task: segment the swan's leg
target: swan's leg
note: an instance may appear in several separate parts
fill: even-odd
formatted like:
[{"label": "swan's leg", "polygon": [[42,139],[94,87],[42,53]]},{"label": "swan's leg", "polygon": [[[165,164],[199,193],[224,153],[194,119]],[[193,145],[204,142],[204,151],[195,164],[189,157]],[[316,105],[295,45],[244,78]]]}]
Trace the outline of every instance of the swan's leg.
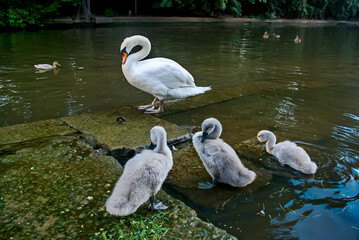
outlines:
[{"label": "swan's leg", "polygon": [[214,177],[212,183],[206,182],[204,183],[202,182],[198,184],[198,188],[201,189],[211,189],[215,187],[217,182],[217,179],[215,178]]},{"label": "swan's leg", "polygon": [[159,108],[155,110],[153,109],[146,109],[145,113],[150,114],[158,113],[162,113],[164,111],[163,108],[164,100],[160,100],[160,104]]},{"label": "swan's leg", "polygon": [[153,211],[156,210],[164,210],[168,208],[168,207],[161,202],[160,202],[156,204],[155,203],[155,197],[153,196],[150,197],[150,202],[149,209]]},{"label": "swan's leg", "polygon": [[153,196],[150,197],[150,202],[149,209],[153,211],[154,209],[154,201],[155,197]]},{"label": "swan's leg", "polygon": [[138,109],[143,110],[148,110],[146,109],[150,110],[153,110],[155,107],[155,103],[156,103],[158,99],[156,96],[153,101],[150,105],[146,105],[138,106]]}]

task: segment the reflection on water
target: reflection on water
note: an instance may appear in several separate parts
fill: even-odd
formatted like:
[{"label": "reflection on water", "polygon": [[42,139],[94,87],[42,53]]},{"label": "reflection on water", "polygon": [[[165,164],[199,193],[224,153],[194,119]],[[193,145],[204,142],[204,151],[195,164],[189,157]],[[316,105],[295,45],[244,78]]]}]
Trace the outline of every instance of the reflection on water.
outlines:
[{"label": "reflection on water", "polygon": [[[316,176],[306,176],[279,164],[264,152],[257,156],[248,156],[238,153],[257,168],[271,172],[272,180],[255,189],[239,189],[241,193],[230,197],[231,190],[218,188],[215,195],[206,191],[210,203],[191,201],[191,196],[201,196],[202,190],[192,189],[179,193],[181,198],[197,210],[200,217],[210,221],[242,239],[289,239],[293,238],[308,239],[359,239],[359,233],[359,145],[359,87],[357,81],[359,74],[359,32],[357,27],[339,26],[276,24],[191,23],[172,24],[128,24],[109,28],[53,30],[30,33],[0,33],[0,126],[108,109],[133,104],[141,104],[151,101],[152,97],[130,86],[122,74],[119,47],[125,37],[135,34],[147,35],[152,42],[152,51],[149,57],[163,56],[174,59],[191,72],[199,86],[211,86],[216,89],[240,86],[244,94],[239,98],[168,116],[163,118],[197,131],[206,117],[217,117],[224,127],[222,138],[232,146],[248,139],[254,139],[259,130],[268,129],[276,133],[279,142],[288,139],[296,142],[305,149],[319,167]],[[61,64],[62,68],[45,72],[37,72],[32,65],[42,62],[49,63],[55,60]],[[262,37],[264,30],[282,35],[280,39],[269,38],[265,41]],[[302,37],[302,44],[293,44],[296,33]]]}]

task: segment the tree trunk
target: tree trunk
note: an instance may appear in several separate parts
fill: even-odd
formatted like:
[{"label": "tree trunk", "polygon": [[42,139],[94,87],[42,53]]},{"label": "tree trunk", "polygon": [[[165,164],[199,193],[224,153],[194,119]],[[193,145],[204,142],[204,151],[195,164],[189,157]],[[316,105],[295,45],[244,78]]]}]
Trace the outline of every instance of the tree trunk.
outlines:
[{"label": "tree trunk", "polygon": [[87,22],[87,23],[91,22],[91,15],[92,17],[90,5],[90,0],[82,0],[82,4],[83,5],[79,6],[75,20],[75,22]]}]

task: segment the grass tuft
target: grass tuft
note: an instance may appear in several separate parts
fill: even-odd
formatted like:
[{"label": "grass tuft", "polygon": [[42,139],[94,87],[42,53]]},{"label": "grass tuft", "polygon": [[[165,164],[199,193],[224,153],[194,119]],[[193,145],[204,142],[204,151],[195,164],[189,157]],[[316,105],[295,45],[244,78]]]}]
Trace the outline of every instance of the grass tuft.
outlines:
[{"label": "grass tuft", "polygon": [[165,212],[160,212],[155,215],[148,217],[142,216],[135,214],[125,217],[120,217],[119,222],[113,223],[114,225],[111,231],[102,231],[98,234],[90,239],[99,239],[110,240],[125,239],[134,240],[141,239],[156,240],[161,239],[165,236],[169,229],[163,225],[170,220]]}]

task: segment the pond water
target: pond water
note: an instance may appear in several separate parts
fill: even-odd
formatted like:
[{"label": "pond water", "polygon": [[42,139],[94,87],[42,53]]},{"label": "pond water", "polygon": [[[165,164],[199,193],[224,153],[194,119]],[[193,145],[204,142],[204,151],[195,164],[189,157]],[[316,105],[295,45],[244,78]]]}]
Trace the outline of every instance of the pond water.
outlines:
[{"label": "pond water", "polygon": [[[292,140],[305,148],[319,168],[315,176],[305,176],[276,163],[266,154],[258,156],[261,167],[271,170],[273,178],[268,184],[241,198],[232,199],[219,208],[199,206],[187,200],[187,204],[196,209],[200,217],[213,223],[241,239],[359,239],[359,86],[357,82],[359,74],[359,27],[311,24],[219,23],[170,23],[142,24],[138,23],[99,28],[85,28],[32,32],[0,33],[0,126],[103,110],[123,106],[150,102],[153,98],[128,84],[121,71],[120,44],[125,37],[136,34],[146,35],[152,41],[152,51],[149,57],[161,56],[174,59],[191,72],[199,86],[210,86],[214,89],[242,87],[244,93],[242,97],[196,109],[162,117],[183,126],[197,130],[205,118],[214,116],[220,120],[224,128],[222,138],[232,146],[255,136],[260,129],[269,129],[276,133],[279,141]],[[50,63],[55,59],[63,66],[59,70],[41,73],[34,70],[33,64]],[[264,31],[281,35],[280,39],[262,39]],[[297,34],[302,38],[302,44],[295,44],[294,39]],[[249,160],[255,160],[247,156],[240,156]],[[256,214],[263,209],[263,216]],[[179,196],[186,202],[186,196]]]}]

